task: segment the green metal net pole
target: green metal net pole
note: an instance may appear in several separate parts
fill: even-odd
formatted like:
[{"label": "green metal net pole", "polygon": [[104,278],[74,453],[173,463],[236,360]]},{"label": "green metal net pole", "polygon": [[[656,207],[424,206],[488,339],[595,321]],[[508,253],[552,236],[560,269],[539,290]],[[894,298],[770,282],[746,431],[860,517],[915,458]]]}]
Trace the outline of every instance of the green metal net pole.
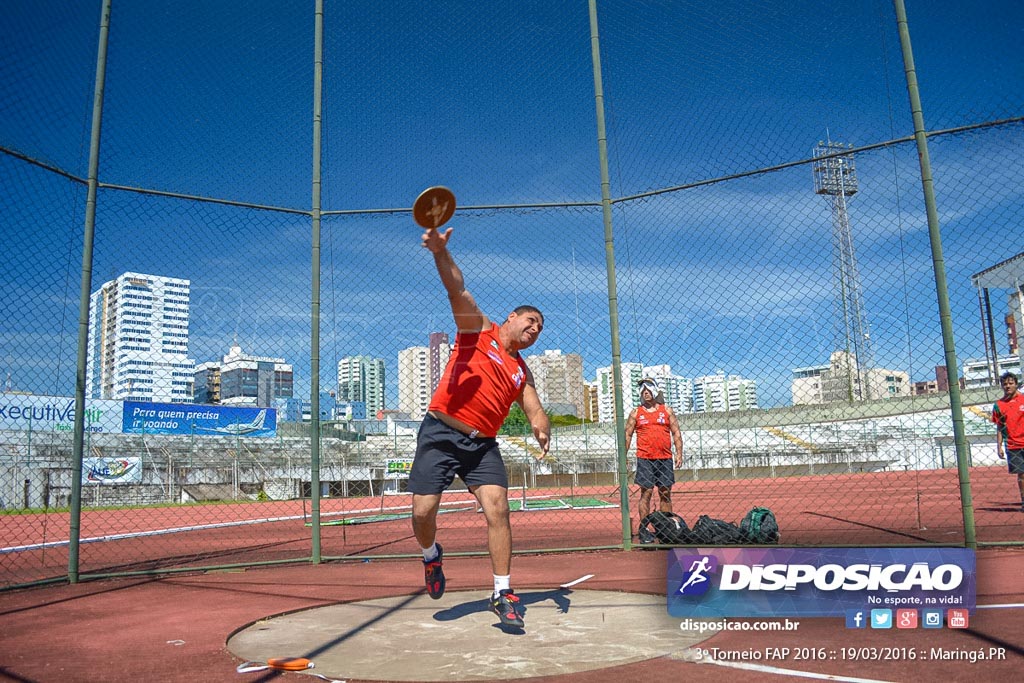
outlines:
[{"label": "green metal net pole", "polygon": [[603,88],[601,74],[600,51],[596,0],[589,0],[589,8],[594,86],[601,184],[602,207],[606,260],[614,397],[618,478],[622,516],[623,545],[627,550],[631,548],[631,529],[628,493],[628,481],[625,434],[618,426],[623,424],[623,404],[621,380],[621,355],[620,350],[613,234],[612,227],[610,180],[608,164]]},{"label": "green metal net pole", "polygon": [[921,176],[931,249],[943,344],[949,381],[949,394],[964,527],[965,545],[970,548],[977,547],[967,448],[948,293],[938,216],[925,126],[913,58],[905,8],[903,0],[894,0],[908,92],[913,118],[914,132],[921,170]]},{"label": "green metal net pole", "polygon": [[74,420],[68,567],[69,583],[77,583],[79,579],[79,543],[81,531],[81,484],[83,462],[86,376],[90,298],[92,274],[96,203],[105,74],[111,7],[111,0],[104,0],[101,15],[90,142],[84,234],[83,239],[79,322],[77,355]]},{"label": "green metal net pole", "polygon": [[316,0],[315,15],[314,77],[312,177],[312,275],[310,348],[311,352],[311,386],[310,393],[311,415],[310,432],[311,454],[310,462],[311,480],[312,562],[317,565],[321,560],[320,497],[320,414],[319,410],[320,336],[320,269],[321,247],[320,242],[321,220],[321,132],[323,57],[323,0]]}]

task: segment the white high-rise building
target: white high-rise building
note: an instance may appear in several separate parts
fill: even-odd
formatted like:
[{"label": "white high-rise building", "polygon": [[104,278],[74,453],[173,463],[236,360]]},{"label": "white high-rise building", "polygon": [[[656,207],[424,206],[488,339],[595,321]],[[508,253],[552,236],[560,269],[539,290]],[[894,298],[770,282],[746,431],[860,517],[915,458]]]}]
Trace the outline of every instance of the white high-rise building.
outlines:
[{"label": "white high-rise building", "polygon": [[90,296],[89,348],[86,371],[87,395],[93,398],[179,403],[192,403],[195,361],[188,357],[189,335],[190,280],[127,272],[102,286]]},{"label": "white high-rise building", "polygon": [[[672,375],[670,365],[651,365],[645,366],[639,363],[620,363],[620,376],[623,388],[623,418],[627,418],[632,409],[641,403],[637,384],[640,379],[647,377],[656,379],[667,404],[677,412],[690,412],[684,399],[677,393],[672,395],[675,403],[669,403],[670,392],[684,392],[689,379]],[[612,366],[596,369],[596,382],[598,395],[599,422],[614,422],[614,388],[612,382]],[[670,384],[672,389],[665,390]]]},{"label": "white high-rise building", "polygon": [[696,412],[724,412],[757,409],[756,382],[739,376],[720,374],[698,377],[693,380],[694,388],[694,408]]},{"label": "white high-rise building", "polygon": [[669,375],[658,378],[659,386],[664,396],[665,403],[677,414],[693,413],[694,395],[693,381],[689,378],[673,375]]},{"label": "white high-rise building", "polygon": [[417,420],[422,419],[426,412],[431,398],[429,351],[429,347],[412,347],[398,351],[398,410],[409,415],[411,419]]},{"label": "white high-rise building", "polygon": [[[596,383],[598,395],[598,417],[600,423],[611,423],[615,421],[614,398],[613,366],[596,368]],[[636,403],[636,399],[631,398],[637,383],[643,376],[643,366],[638,363],[620,363],[620,381],[623,388],[623,417],[625,418]]]},{"label": "white high-rise building", "polygon": [[540,355],[525,356],[524,358],[534,378],[535,386],[542,404],[545,408],[558,414],[571,414],[581,418],[584,414],[584,401],[583,358],[578,354],[564,354],[559,350],[549,350]]},{"label": "white high-rise building", "polygon": [[429,347],[411,347],[398,352],[398,411],[408,414],[412,420],[420,420],[426,413],[432,396],[450,356],[451,349],[446,333],[431,333]]},{"label": "white high-rise building", "polygon": [[384,360],[367,356],[343,357],[338,363],[338,402],[362,401],[366,406],[366,411],[368,419],[376,419],[377,413],[385,408],[385,369]]},{"label": "white high-rise building", "polygon": [[452,348],[449,339],[448,334],[443,332],[434,332],[429,334],[429,342],[430,394],[436,389],[447,365]]}]

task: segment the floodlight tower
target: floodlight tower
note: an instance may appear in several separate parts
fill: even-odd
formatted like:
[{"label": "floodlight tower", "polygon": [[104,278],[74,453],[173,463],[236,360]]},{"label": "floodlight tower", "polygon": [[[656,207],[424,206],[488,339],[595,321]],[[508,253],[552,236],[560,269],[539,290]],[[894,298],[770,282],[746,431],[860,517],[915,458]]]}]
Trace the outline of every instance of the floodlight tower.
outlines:
[{"label": "floodlight tower", "polygon": [[873,357],[870,333],[863,305],[861,288],[847,206],[848,199],[859,191],[854,156],[851,152],[844,152],[853,146],[840,143],[819,141],[813,152],[812,167],[816,194],[823,195],[829,203],[832,216],[833,258],[836,292],[838,338],[837,342],[846,353],[844,393],[847,400],[861,400],[870,397],[870,388],[865,371],[872,367]]}]

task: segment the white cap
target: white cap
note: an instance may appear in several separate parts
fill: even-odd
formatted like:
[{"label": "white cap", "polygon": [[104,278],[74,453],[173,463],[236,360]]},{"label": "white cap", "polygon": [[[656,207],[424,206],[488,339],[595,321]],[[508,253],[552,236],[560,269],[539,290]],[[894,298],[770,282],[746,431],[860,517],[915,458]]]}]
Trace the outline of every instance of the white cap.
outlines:
[{"label": "white cap", "polygon": [[664,394],[661,392],[655,379],[647,377],[640,380],[638,383],[639,390],[641,394],[646,389],[651,392],[653,400],[658,403],[664,403]]},{"label": "white cap", "polygon": [[659,392],[658,385],[655,379],[651,378],[643,378],[638,383],[639,391],[641,392],[646,389],[651,390],[652,396],[656,396]]}]

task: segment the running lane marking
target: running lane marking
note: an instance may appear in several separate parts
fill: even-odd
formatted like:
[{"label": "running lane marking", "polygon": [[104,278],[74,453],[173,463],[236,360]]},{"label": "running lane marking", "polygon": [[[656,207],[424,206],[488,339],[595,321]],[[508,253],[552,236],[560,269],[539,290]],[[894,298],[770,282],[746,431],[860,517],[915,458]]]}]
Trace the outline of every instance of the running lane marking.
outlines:
[{"label": "running lane marking", "polygon": [[750,663],[711,660],[703,658],[699,660],[690,660],[700,664],[709,664],[771,674],[782,675],[848,683],[890,683],[890,682],[877,679],[870,679],[804,671],[788,669]]},{"label": "running lane marking", "polygon": [[577,579],[573,581],[560,585],[560,588],[568,588],[587,580],[593,578],[594,574],[588,574]]}]

